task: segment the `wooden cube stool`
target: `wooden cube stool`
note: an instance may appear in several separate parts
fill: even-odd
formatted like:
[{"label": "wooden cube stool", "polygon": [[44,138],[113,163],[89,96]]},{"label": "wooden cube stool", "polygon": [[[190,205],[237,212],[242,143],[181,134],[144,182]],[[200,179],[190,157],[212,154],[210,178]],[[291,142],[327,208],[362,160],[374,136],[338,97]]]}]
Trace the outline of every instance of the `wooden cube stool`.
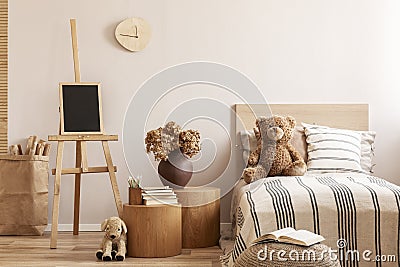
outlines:
[{"label": "wooden cube stool", "polygon": [[182,189],[175,189],[174,191],[177,195],[178,201],[182,206],[182,248],[197,248],[208,247],[218,245],[220,236],[220,189],[212,187],[189,187]]}]

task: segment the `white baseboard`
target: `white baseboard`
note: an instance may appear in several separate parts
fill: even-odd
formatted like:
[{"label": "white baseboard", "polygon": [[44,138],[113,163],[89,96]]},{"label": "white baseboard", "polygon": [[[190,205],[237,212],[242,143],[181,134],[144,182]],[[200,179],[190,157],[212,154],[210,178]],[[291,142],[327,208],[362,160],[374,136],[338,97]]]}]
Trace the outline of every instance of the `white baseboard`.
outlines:
[{"label": "white baseboard", "polygon": [[[80,224],[79,227],[79,231],[96,232],[100,231],[101,224]],[[58,227],[58,231],[63,232],[68,232],[73,231],[73,224],[59,224]],[[46,227],[45,231],[46,231],[50,232],[51,230],[52,225],[50,224]]]},{"label": "white baseboard", "polygon": [[[221,223],[220,226],[220,231],[221,235],[224,239],[228,237],[230,238],[232,235],[232,224],[230,223]],[[92,232],[96,232],[100,231],[100,224],[80,224],[79,229],[81,231]],[[59,224],[58,227],[58,231],[61,232],[69,232],[73,231],[73,224]],[[45,231],[46,231],[50,232],[51,230],[52,225],[50,224],[46,227]]]}]

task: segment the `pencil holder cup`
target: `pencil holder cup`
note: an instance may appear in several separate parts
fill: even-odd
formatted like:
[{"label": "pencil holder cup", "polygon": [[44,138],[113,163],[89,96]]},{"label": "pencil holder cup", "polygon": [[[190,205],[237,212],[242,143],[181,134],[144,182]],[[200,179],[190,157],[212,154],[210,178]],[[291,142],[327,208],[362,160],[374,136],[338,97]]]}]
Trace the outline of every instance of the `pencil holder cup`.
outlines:
[{"label": "pencil holder cup", "polygon": [[142,203],[142,189],[140,188],[135,188],[129,187],[129,205],[141,205]]}]

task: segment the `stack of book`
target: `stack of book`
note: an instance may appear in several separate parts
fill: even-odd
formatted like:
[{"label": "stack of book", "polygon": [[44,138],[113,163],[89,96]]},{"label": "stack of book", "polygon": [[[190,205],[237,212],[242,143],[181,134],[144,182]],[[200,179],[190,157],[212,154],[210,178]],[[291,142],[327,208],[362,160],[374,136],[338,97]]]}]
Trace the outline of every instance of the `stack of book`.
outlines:
[{"label": "stack of book", "polygon": [[178,203],[176,195],[173,191],[173,189],[168,186],[163,186],[161,187],[146,187],[142,188],[143,192],[142,194],[143,202],[144,205],[150,205],[169,204],[173,205],[178,204]]}]

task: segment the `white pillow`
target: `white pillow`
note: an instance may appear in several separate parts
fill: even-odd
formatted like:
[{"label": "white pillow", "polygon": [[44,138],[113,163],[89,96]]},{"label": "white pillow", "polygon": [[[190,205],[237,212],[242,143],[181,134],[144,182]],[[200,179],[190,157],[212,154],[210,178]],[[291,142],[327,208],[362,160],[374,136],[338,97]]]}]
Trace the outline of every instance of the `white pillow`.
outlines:
[{"label": "white pillow", "polygon": [[361,173],[365,172],[361,166],[361,133],[355,131],[338,129],[321,126],[307,124],[303,123],[306,139],[308,146],[307,150],[308,154],[307,171],[312,172],[324,173],[329,172],[357,172]]},{"label": "white pillow", "polygon": [[251,152],[255,150],[257,147],[257,142],[254,131],[252,130],[246,131],[248,130],[242,130],[244,131],[240,131],[240,138],[242,147],[241,147],[243,151],[242,155],[245,165],[247,165],[249,156]]},{"label": "white pillow", "polygon": [[377,132],[371,131],[359,131],[360,134],[361,132],[361,159],[360,163],[363,170],[369,173],[373,173],[373,168],[375,165],[374,163],[373,165],[374,148],[374,144],[376,133]]}]

